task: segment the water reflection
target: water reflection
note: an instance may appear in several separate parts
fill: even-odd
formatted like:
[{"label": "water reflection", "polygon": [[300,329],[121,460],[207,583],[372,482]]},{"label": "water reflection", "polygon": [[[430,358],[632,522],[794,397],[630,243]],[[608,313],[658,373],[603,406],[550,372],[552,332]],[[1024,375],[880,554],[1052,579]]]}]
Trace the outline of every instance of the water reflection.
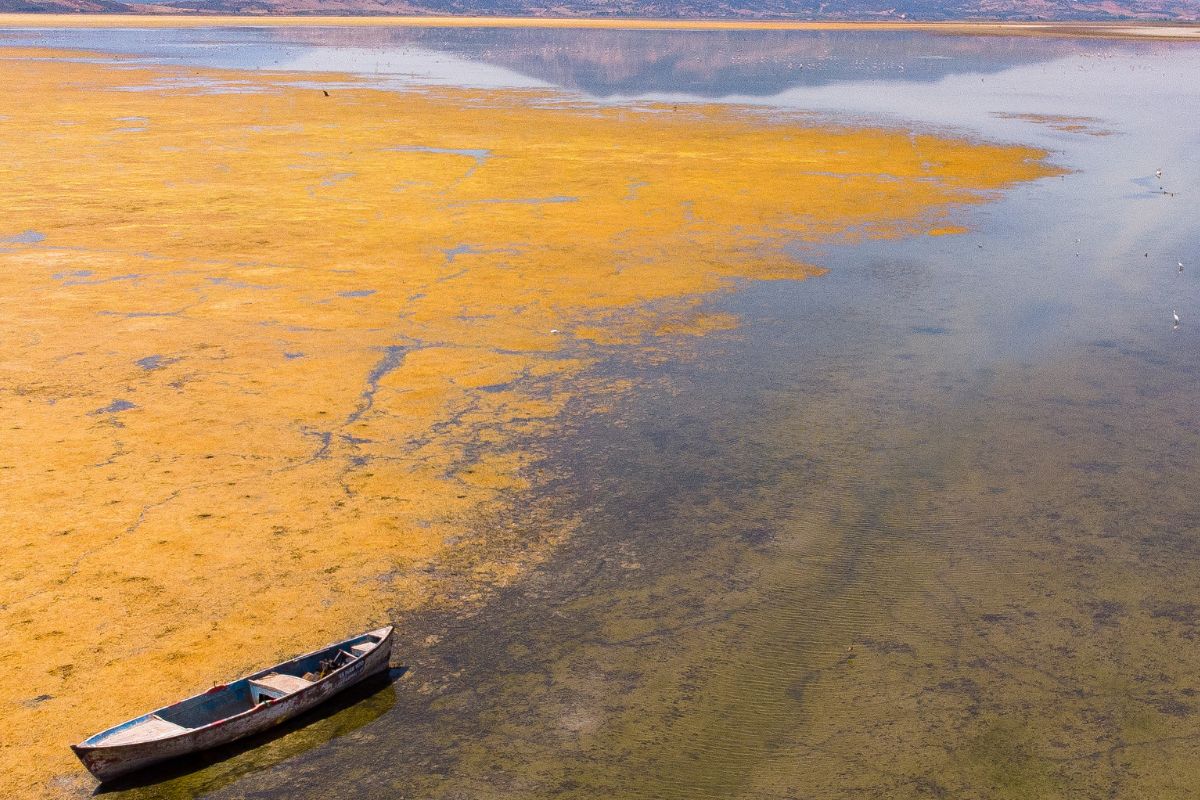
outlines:
[{"label": "water reflection", "polygon": [[[405,727],[374,753],[335,746],[305,759],[305,769],[354,769],[404,793],[430,797],[1019,797],[1168,794],[1195,781],[1198,730],[1189,650],[1200,572],[1192,568],[1196,514],[1189,487],[1200,449],[1191,401],[1200,377],[1187,327],[1168,337],[1164,310],[1198,293],[1174,263],[1196,257],[1197,228],[1186,205],[1141,184],[1159,166],[1183,188],[1200,180],[1193,85],[1200,66],[1192,50],[1111,46],[1103,58],[1044,46],[1055,56],[982,75],[962,71],[931,81],[852,82],[791,88],[766,99],[741,90],[738,100],[822,111],[835,119],[881,117],[1048,144],[1074,172],[970,213],[968,236],[852,244],[796,254],[832,270],[806,285],[758,283],[720,302],[745,321],[737,335],[705,339],[698,352],[640,374],[635,362],[612,367],[657,387],[607,420],[583,421],[556,465],[565,478],[549,494],[590,524],[557,561],[500,600],[481,621],[424,620],[445,638],[421,654],[426,696],[406,697]],[[255,777],[243,787],[291,797],[298,784],[280,775]],[[1090,120],[1081,132],[1038,114],[1069,114]]]},{"label": "water reflection", "polygon": [[1116,54],[1149,57],[1188,48],[1187,43],[1155,42],[1130,43],[1089,40],[948,36],[892,31],[673,31],[428,28],[316,28],[111,29],[23,30],[0,31],[0,42],[84,49],[143,56],[157,61],[207,67],[347,72],[405,84],[450,84],[486,87],[556,86],[600,99],[661,93],[708,100],[734,96],[773,97],[787,90],[873,81],[937,82],[951,75],[987,76],[1022,65],[1033,65],[1069,56],[1105,57]]},{"label": "water reflection", "polygon": [[[1182,191],[1200,180],[1193,86],[1200,67],[1192,50],[1111,46],[1105,58],[1060,53],[985,76],[960,72],[935,81],[847,82],[740,100],[825,111],[830,117],[905,120],[1051,145],[1073,174],[1016,191],[964,218],[969,235],[798,249],[797,256],[832,268],[818,282],[753,284],[717,302],[745,322],[734,335],[708,337],[666,365],[616,360],[609,369],[650,389],[606,419],[581,420],[558,455],[544,502],[587,519],[587,528],[548,565],[472,621],[430,617],[415,625],[442,638],[432,647],[412,642],[424,684],[380,724],[379,746],[369,751],[335,744],[297,760],[294,774],[350,772],[401,794],[426,797],[923,797],[1170,796],[1195,783],[1200,739],[1190,643],[1196,629],[1195,508],[1190,487],[1200,454],[1193,400],[1200,381],[1194,328],[1168,329],[1171,303],[1198,302],[1197,283],[1175,265],[1197,258],[1198,231],[1187,204],[1157,192],[1156,167]],[[283,797],[310,795],[288,771],[250,778],[236,789]],[[1088,118],[1084,131],[1042,115],[1050,112]]]},{"label": "water reflection", "polygon": [[[1187,348],[1151,349],[1105,342],[1063,348],[1057,358],[1036,366],[1004,361],[982,370],[944,369],[937,350],[868,317],[803,304],[800,287],[734,299],[731,307],[761,312],[745,337],[710,342],[693,358],[640,376],[664,388],[604,420],[584,421],[558,462],[567,477],[553,488],[564,512],[585,513],[588,528],[559,557],[474,620],[423,619],[416,626],[442,638],[432,648],[412,642],[421,687],[401,699],[402,710],[378,723],[376,748],[334,745],[299,759],[295,774],[349,774],[404,797],[1041,797],[1064,793],[1156,794],[1193,780],[1198,738],[1188,642],[1197,620],[1187,598],[1200,589],[1190,528],[1196,523],[1189,485],[1200,449],[1194,420],[1173,413],[1196,390],[1197,368]],[[273,797],[320,796],[286,773],[255,776],[237,789]]]},{"label": "water reflection", "polygon": [[[611,102],[705,97],[820,113],[827,119],[945,128],[1052,147],[1073,174],[1020,189],[962,219],[970,234],[803,249],[796,256],[832,269],[820,281],[754,283],[713,303],[744,320],[738,331],[680,345],[665,364],[618,352],[605,368],[644,390],[606,418],[573,420],[547,472],[555,477],[521,524],[565,514],[586,519],[585,529],[552,561],[472,620],[434,615],[404,622],[414,681],[361,735],[303,748],[218,782],[180,786],[180,796],[329,797],[334,774],[362,795],[437,797],[915,797],[1180,796],[1196,785],[1200,737],[1193,645],[1200,621],[1193,477],[1199,468],[1197,326],[1185,324],[1200,298],[1196,273],[1175,268],[1200,259],[1200,235],[1188,197],[1200,180],[1199,53],[1188,45],[954,38],[924,34],[710,33],[706,32],[285,30],[11,33],[22,41],[135,52],[190,64],[386,72],[398,82],[565,86]],[[1172,336],[1171,308],[1186,320]]]}]

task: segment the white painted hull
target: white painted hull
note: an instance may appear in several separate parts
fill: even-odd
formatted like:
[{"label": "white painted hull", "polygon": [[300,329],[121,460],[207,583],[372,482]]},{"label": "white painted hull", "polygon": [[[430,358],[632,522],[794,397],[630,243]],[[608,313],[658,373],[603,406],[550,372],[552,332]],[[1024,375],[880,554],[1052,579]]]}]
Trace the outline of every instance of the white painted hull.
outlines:
[{"label": "white painted hull", "polygon": [[[163,761],[212,748],[261,732],[292,718],[324,702],[336,694],[370,676],[387,669],[390,657],[392,628],[370,632],[383,637],[370,652],[303,688],[279,698],[263,702],[241,713],[172,735],[147,741],[112,744],[88,743],[106,734],[99,734],[72,749],[91,773],[104,782]],[[205,695],[225,690],[223,686],[209,690]],[[268,674],[270,669],[256,673],[254,677]],[[168,714],[172,707],[159,710]]]}]

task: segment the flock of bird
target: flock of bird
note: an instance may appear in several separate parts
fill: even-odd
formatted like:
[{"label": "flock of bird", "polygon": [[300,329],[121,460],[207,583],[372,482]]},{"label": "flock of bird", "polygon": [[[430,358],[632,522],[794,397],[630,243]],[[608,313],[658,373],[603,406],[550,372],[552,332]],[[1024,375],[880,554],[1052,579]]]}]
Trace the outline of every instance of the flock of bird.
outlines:
[{"label": "flock of bird", "polygon": [[[1176,308],[1172,310],[1173,324],[1173,329],[1177,329],[1180,325],[1181,321]],[[1184,270],[1184,265],[1182,261],[1177,261],[1177,273],[1182,274]],[[1161,179],[1163,174],[1162,169],[1158,168],[1155,172],[1156,178]]]}]

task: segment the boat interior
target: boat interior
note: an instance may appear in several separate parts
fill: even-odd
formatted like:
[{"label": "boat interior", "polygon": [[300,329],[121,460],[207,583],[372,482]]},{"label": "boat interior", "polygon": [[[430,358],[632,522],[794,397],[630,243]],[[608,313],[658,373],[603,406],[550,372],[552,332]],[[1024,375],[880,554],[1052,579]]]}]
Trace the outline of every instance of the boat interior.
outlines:
[{"label": "boat interior", "polygon": [[166,738],[246,712],[266,702],[279,699],[298,692],[372,652],[382,639],[381,633],[373,631],[283,663],[135,719],[98,734],[82,743],[86,746],[110,746]]}]

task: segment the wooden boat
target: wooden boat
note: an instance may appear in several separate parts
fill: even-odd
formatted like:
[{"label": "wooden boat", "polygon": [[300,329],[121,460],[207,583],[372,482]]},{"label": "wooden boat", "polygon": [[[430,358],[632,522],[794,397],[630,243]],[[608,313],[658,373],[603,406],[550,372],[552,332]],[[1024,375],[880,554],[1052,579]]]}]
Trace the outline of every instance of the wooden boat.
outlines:
[{"label": "wooden boat", "polygon": [[159,762],[207,749],[266,730],[319,704],[339,692],[388,667],[393,628],[388,626],[338,642],[160,709],[98,733],[71,748],[88,770],[103,782]]}]

